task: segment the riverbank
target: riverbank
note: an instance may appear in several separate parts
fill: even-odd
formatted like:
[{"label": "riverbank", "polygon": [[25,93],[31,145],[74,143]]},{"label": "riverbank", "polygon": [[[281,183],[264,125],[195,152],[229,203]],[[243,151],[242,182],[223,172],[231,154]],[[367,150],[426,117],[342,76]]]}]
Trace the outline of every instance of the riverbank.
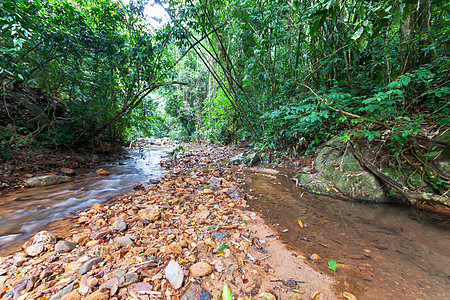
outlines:
[{"label": "riverbank", "polygon": [[316,272],[279,240],[278,235],[267,226],[259,214],[248,210],[247,196],[239,187],[242,181],[234,176],[238,172],[218,163],[234,155],[225,148],[214,147],[207,150],[201,148],[189,150],[175,162],[165,164],[168,169],[166,175],[154,184],[143,185],[132,195],[122,197],[104,204],[97,204],[73,218],[74,224],[70,231],[55,237],[51,233],[39,234],[24,245],[24,251],[2,258],[0,269],[0,288],[4,297],[26,299],[117,299],[134,298],[199,299],[220,298],[225,283],[238,298],[285,299],[343,299],[343,296],[335,296],[333,289],[333,282],[330,278]]}]

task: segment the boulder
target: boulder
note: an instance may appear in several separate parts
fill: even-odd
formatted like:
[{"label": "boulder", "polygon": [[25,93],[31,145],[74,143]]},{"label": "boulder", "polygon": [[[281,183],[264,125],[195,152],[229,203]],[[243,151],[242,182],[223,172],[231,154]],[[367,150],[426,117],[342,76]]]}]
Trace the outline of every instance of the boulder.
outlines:
[{"label": "boulder", "polygon": [[376,176],[361,166],[359,162],[353,154],[350,147],[346,148],[345,143],[335,138],[325,144],[317,153],[315,161],[314,173],[310,174],[306,173],[302,174],[297,174],[295,177],[304,188],[312,192],[336,196],[344,196],[355,199],[375,201],[376,202],[387,202],[388,198],[386,195],[386,191]]}]

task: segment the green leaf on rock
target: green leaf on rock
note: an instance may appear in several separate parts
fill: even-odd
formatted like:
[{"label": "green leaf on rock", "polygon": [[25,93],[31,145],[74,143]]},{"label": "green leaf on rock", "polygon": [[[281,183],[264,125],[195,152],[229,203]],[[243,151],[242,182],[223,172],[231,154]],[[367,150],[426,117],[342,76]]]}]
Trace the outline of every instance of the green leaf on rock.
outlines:
[{"label": "green leaf on rock", "polygon": [[229,246],[225,244],[220,245],[218,248],[220,252],[221,250],[221,252],[225,249],[229,248]]},{"label": "green leaf on rock", "polygon": [[329,268],[333,271],[336,272],[337,268],[337,264],[336,260],[332,260],[334,259],[330,260],[329,259],[328,264]]},{"label": "green leaf on rock", "polygon": [[222,296],[222,300],[232,300],[232,293],[230,289],[226,283],[223,289]]}]

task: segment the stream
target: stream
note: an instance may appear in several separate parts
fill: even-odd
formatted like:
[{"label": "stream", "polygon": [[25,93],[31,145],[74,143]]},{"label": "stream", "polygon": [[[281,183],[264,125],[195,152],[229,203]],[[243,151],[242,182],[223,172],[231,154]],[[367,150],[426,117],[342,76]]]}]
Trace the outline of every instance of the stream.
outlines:
[{"label": "stream", "polygon": [[[307,193],[296,187],[288,176],[256,174],[248,172],[246,177],[250,178],[244,186],[245,191],[252,196],[249,203],[251,209],[261,212],[269,224],[275,229],[286,246],[303,256],[313,267],[336,279],[338,294],[347,291],[362,299],[450,299],[450,241],[449,236],[450,218],[407,207],[348,201]],[[23,242],[40,230],[47,229],[58,235],[58,229],[71,226],[70,216],[93,205],[131,192],[134,185],[160,177],[164,172],[159,163],[171,151],[168,147],[153,146],[130,152],[126,158],[101,167],[110,172],[110,176],[100,177],[92,170],[87,171],[72,182],[47,187],[18,190],[0,196],[0,255],[5,255],[19,249]],[[330,271],[327,262],[331,259],[337,260],[337,272]],[[312,254],[318,255],[321,259],[309,260]],[[301,281],[302,277],[293,279]],[[299,226],[299,219],[303,227]]]},{"label": "stream", "polygon": [[156,179],[164,174],[164,170],[159,163],[168,153],[172,149],[158,146],[152,146],[129,151],[126,157],[116,162],[98,167],[110,172],[110,176],[98,176],[94,170],[88,170],[75,180],[67,183],[60,184],[37,188],[31,188],[9,192],[4,195],[0,195],[0,255],[4,255],[20,249],[21,244],[40,230],[47,229],[51,222],[54,228],[62,226],[56,221],[65,219],[72,214],[86,209],[97,203],[103,202],[131,192],[135,184],[145,183],[152,179]]},{"label": "stream", "polygon": [[[250,207],[262,213],[267,221],[278,233],[286,245],[304,257],[315,268],[336,279],[339,294],[345,291],[352,293],[359,299],[450,299],[450,241],[449,237],[450,221],[449,217],[418,210],[408,207],[347,201],[308,193],[301,190],[286,176],[275,176],[256,174],[249,174],[250,181],[243,188],[253,197],[249,202]],[[338,265],[336,274],[327,267],[329,259],[335,259]],[[313,253],[322,259],[314,260],[309,259]],[[303,228],[300,227],[298,220],[302,222]]]}]

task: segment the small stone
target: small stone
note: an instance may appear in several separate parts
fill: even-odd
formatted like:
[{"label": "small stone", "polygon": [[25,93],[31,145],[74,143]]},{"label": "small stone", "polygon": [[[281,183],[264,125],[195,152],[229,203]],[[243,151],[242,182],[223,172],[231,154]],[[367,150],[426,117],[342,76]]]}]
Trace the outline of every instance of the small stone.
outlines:
[{"label": "small stone", "polygon": [[212,236],[213,237],[216,239],[221,240],[225,238],[230,236],[231,235],[227,232],[221,231],[217,231],[213,233]]},{"label": "small stone", "polygon": [[103,261],[103,258],[101,257],[95,257],[97,258],[93,258],[87,261],[82,265],[77,274],[77,276],[79,276],[83,275],[91,270],[93,266]]},{"label": "small stone", "polygon": [[276,298],[273,294],[266,292],[264,292],[259,295],[257,296],[260,298],[268,300],[276,300]]},{"label": "small stone", "polygon": [[61,172],[66,175],[74,175],[75,173],[76,172],[72,169],[70,168],[66,168],[64,167],[60,169]]},{"label": "small stone", "polygon": [[109,295],[107,293],[103,293],[99,291],[93,292],[95,293],[90,294],[83,299],[86,300],[105,300],[109,299]]},{"label": "small stone", "polygon": [[206,188],[207,189],[203,189],[203,194],[207,195],[212,194],[214,194],[214,191],[212,189]]},{"label": "small stone", "polygon": [[59,292],[51,297],[50,300],[59,300],[66,295],[67,295],[72,292],[74,284],[72,283],[68,285]]},{"label": "small stone", "polygon": [[178,245],[183,248],[187,248],[188,247],[188,243],[184,240],[182,240],[178,242]]},{"label": "small stone", "polygon": [[124,236],[121,236],[114,239],[115,242],[123,247],[125,247],[133,244],[132,240],[128,237]]},{"label": "small stone", "polygon": [[134,284],[129,287],[128,288],[128,293],[133,292],[137,294],[145,294],[150,291],[152,291],[152,286],[147,282],[140,282]]},{"label": "small stone", "polygon": [[184,278],[184,273],[181,267],[178,263],[173,260],[171,260],[167,266],[165,270],[165,275],[167,279],[170,283],[174,289],[178,289],[182,286]]},{"label": "small stone", "polygon": [[192,284],[181,297],[181,300],[207,300],[212,299],[212,297],[209,292],[204,289],[204,288],[197,284]]},{"label": "small stone", "polygon": [[118,221],[115,221],[112,227],[113,230],[117,230],[119,231],[126,230],[127,228],[127,224],[126,222],[117,220]]},{"label": "small stone", "polygon": [[14,262],[12,263],[17,267],[19,267],[23,265],[23,263],[27,261],[26,256],[24,253],[19,253],[15,255],[13,259]]},{"label": "small stone", "polygon": [[124,282],[120,285],[121,287],[124,286],[129,285],[135,283],[139,280],[138,274],[134,273],[127,273],[124,277]]},{"label": "small stone", "polygon": [[60,241],[56,243],[55,248],[55,252],[60,253],[64,253],[72,251],[77,245],[78,244],[66,241]]},{"label": "small stone", "polygon": [[352,294],[347,292],[343,292],[343,295],[345,299],[350,300],[357,300],[356,296],[355,296]]},{"label": "small stone", "polygon": [[161,273],[159,273],[155,275],[152,277],[152,280],[159,280],[163,278],[163,274]]},{"label": "small stone", "polygon": [[102,176],[106,176],[110,175],[110,172],[107,171],[102,168],[99,169],[98,168],[95,172],[99,175]]},{"label": "small stone", "polygon": [[92,276],[88,278],[87,277],[86,284],[87,286],[91,287],[95,287],[98,283],[98,279],[96,277],[92,277]]},{"label": "small stone", "polygon": [[182,252],[182,247],[178,244],[174,242],[170,244],[167,248],[167,252],[177,254],[181,254]]},{"label": "small stone", "polygon": [[212,266],[205,262],[199,262],[197,263],[196,263],[189,268],[191,276],[194,278],[200,277],[208,275],[212,272],[213,269]]},{"label": "small stone", "polygon": [[310,257],[311,260],[316,261],[314,260],[319,260],[322,258],[320,256],[316,254],[312,254]]},{"label": "small stone", "polygon": [[79,294],[78,290],[75,290],[66,295],[61,298],[61,300],[77,300],[82,298],[80,292]]},{"label": "small stone", "polygon": [[44,251],[44,243],[42,242],[29,246],[30,247],[26,248],[26,254],[29,256],[33,257],[37,256]]},{"label": "small stone", "polygon": [[148,208],[143,209],[138,212],[138,217],[140,217],[142,219],[153,222],[159,220],[161,213],[160,214],[160,210],[157,206],[153,206]]},{"label": "small stone", "polygon": [[220,178],[212,177],[211,178],[208,182],[208,183],[216,186],[220,186],[222,184],[222,180]]}]

